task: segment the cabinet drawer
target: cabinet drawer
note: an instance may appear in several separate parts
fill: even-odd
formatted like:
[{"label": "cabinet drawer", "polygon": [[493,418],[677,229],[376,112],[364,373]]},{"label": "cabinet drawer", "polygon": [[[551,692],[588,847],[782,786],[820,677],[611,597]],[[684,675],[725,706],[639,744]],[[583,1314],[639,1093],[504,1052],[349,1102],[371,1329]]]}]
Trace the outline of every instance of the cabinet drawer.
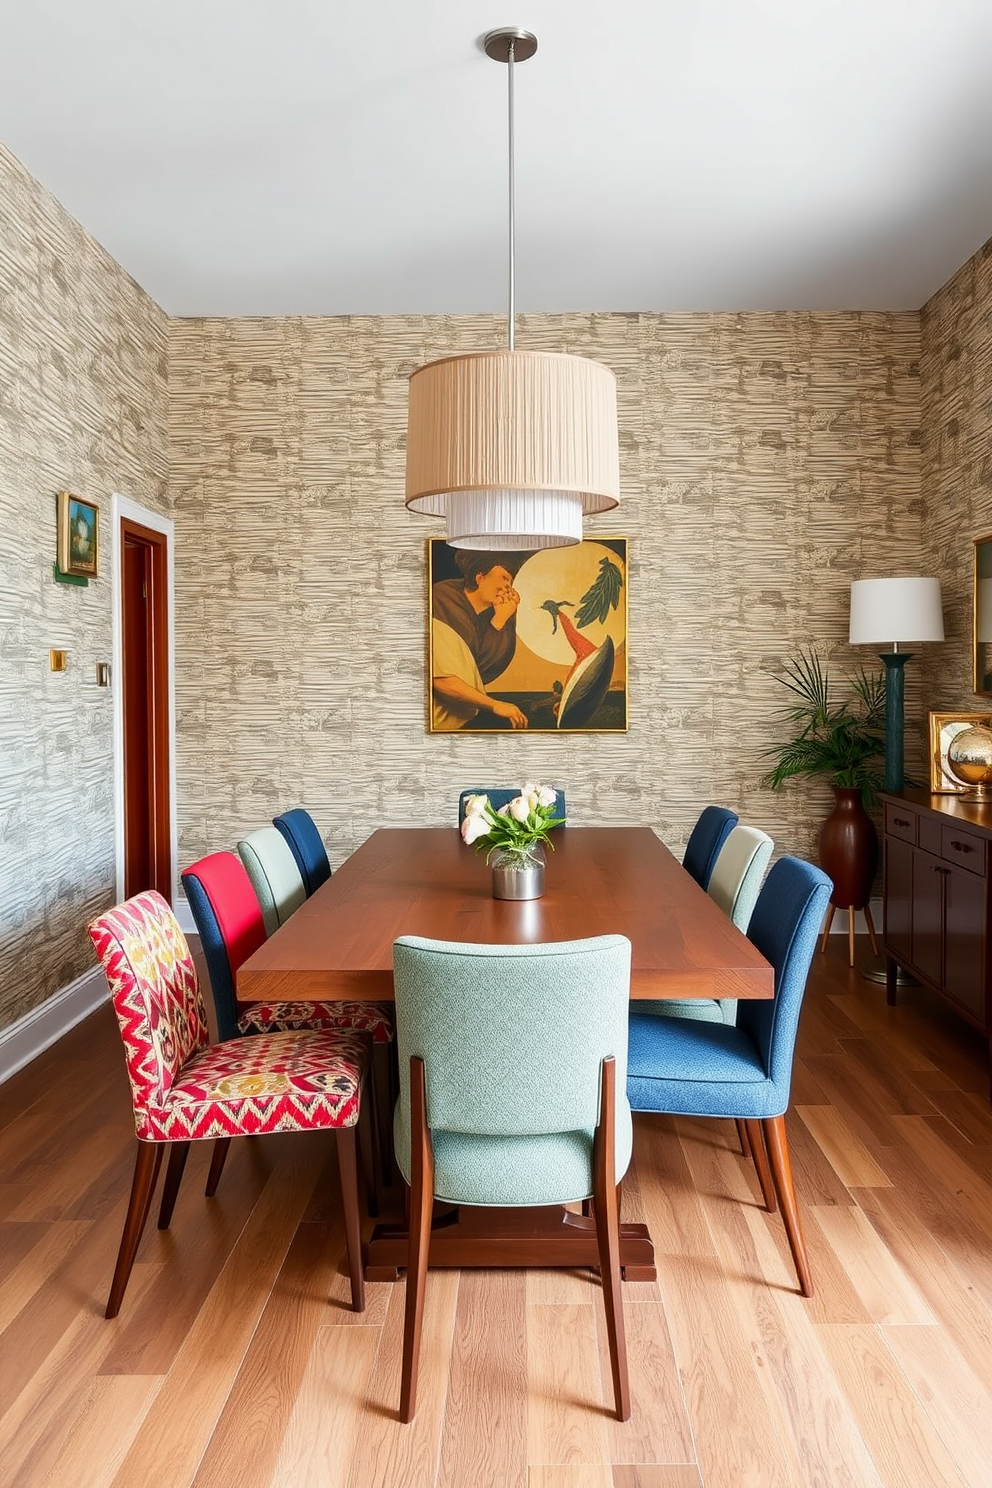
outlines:
[{"label": "cabinet drawer", "polygon": [[986,842],[984,838],[955,825],[944,823],[942,829],[941,855],[944,859],[957,865],[978,876],[986,876]]},{"label": "cabinet drawer", "polygon": [[916,843],[917,817],[915,813],[903,807],[885,803],[884,829],[887,834],[898,837],[911,843]]}]

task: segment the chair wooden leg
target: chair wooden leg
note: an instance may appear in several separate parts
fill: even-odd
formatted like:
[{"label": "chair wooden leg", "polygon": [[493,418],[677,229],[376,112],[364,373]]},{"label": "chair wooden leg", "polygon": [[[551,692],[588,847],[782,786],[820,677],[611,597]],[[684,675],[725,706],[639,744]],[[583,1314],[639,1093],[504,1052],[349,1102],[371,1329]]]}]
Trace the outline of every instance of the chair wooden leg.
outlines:
[{"label": "chair wooden leg", "polygon": [[808,1297],[813,1296],[813,1285],[795,1197],[784,1115],[764,1120],[762,1124],[775,1184],[802,1295]]},{"label": "chair wooden leg", "polygon": [[366,1303],[361,1247],[361,1225],[358,1187],[356,1130],[354,1126],[337,1129],[336,1137],[340,1182],[351,1288],[352,1308],[353,1312],[364,1312]]},{"label": "chair wooden leg", "polygon": [[750,1152],[757,1174],[766,1210],[772,1214],[776,1210],[776,1195],[760,1121],[756,1120],[747,1120],[744,1124],[746,1129]]},{"label": "chair wooden leg", "polygon": [[751,1158],[750,1144],[745,1121],[738,1119],[735,1122],[737,1134],[742,1154],[746,1158]]},{"label": "chair wooden leg", "polygon": [[602,1284],[617,1420],[629,1420],[631,1410],[622,1299],[619,1239],[619,1208],[615,1166],[615,1124],[616,1090],[615,1060],[606,1057],[601,1065],[600,1121],[594,1136],[593,1167],[594,1205]]},{"label": "chair wooden leg", "polygon": [[361,1170],[364,1181],[367,1213],[372,1217],[378,1217],[379,1209],[377,1184],[378,1156],[378,1133],[374,1117],[373,1102],[364,1098],[369,1090],[365,1087],[356,1130],[358,1140]]},{"label": "chair wooden leg", "polygon": [[873,955],[877,956],[879,954],[875,930],[870,904],[866,903],[864,907],[864,914],[871,947]]},{"label": "chair wooden leg", "polygon": [[434,1163],[430,1132],[427,1122],[425,1065],[421,1058],[414,1056],[411,1060],[410,1078],[411,1096],[411,1135],[412,1139],[409,1240],[403,1349],[400,1418],[405,1423],[412,1421],[416,1406],[416,1396],[434,1189]]},{"label": "chair wooden leg", "polygon": [[166,1144],[139,1141],[127,1213],[105,1316],[108,1320],[118,1315],[138,1247],[147,1219]]},{"label": "chair wooden leg", "polygon": [[835,912],[835,906],[831,902],[828,907],[827,915],[822,934],[820,948],[821,953],[825,953],[832,924]]},{"label": "chair wooden leg", "polygon": [[168,1230],[170,1223],[189,1152],[190,1142],[176,1142],[171,1145],[157,1227],[161,1230]]},{"label": "chair wooden leg", "polygon": [[386,1187],[391,1187],[393,1172],[393,1112],[398,1093],[394,1088],[396,1083],[393,1068],[396,1044],[372,1043],[371,1096],[374,1109],[378,1156],[382,1181]]},{"label": "chair wooden leg", "polygon": [[232,1138],[216,1138],[214,1144],[205,1190],[205,1196],[209,1198],[215,1195],[225,1163]]}]

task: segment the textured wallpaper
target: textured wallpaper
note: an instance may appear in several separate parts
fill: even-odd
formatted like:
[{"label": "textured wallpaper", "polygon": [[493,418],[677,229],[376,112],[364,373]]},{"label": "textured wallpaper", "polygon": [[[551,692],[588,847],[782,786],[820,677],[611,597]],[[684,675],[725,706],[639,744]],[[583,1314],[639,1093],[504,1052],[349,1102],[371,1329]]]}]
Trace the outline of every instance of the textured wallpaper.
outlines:
[{"label": "textured wallpaper", "polygon": [[[769,674],[800,644],[814,644],[842,670],[863,659],[846,645],[850,579],[877,572],[878,552],[910,572],[921,565],[919,315],[582,315],[521,318],[517,345],[594,355],[618,374],[622,501],[619,511],[587,521],[587,532],[630,537],[630,730],[623,736],[428,735],[425,730],[425,538],[439,526],[403,509],[406,378],[422,361],[456,351],[501,344],[505,328],[498,318],[175,320],[170,325],[170,448],[177,533],[180,858],[228,845],[288,805],[307,804],[338,863],[378,825],[455,822],[458,791],[467,785],[549,779],[565,787],[574,823],[649,823],[678,849],[703,803],[722,801],[773,833],[781,849],[809,853],[830,798],[825,788],[800,784],[775,795],[762,786],[763,752],[779,738],[771,714],[786,696]],[[919,675],[910,679],[910,710],[920,717]]]},{"label": "textured wallpaper", "polygon": [[974,695],[971,653],[974,537],[992,533],[992,239],[924,306],[921,317],[922,465],[921,489],[926,570],[941,577],[946,644],[923,648],[928,708],[988,712],[990,699]]},{"label": "textured wallpaper", "polygon": [[[619,375],[622,507],[586,529],[630,538],[630,731],[624,736],[428,735],[425,724],[425,538],[441,526],[407,514],[402,504],[407,374],[433,356],[503,343],[502,318],[384,318],[170,321],[0,146],[0,959],[0,1028],[92,966],[84,923],[114,897],[111,694],[95,686],[94,663],[110,656],[109,497],[115,489],[176,518],[178,770],[181,865],[246,833],[289,804],[309,806],[337,864],[378,825],[454,822],[461,787],[542,777],[565,786],[575,823],[648,822],[679,850],[702,803],[722,800],[774,834],[780,849],[811,853],[830,793],[800,784],[775,796],[760,783],[784,694],[770,675],[801,643],[815,645],[840,671],[866,659],[846,645],[849,580],[889,572],[938,572],[943,580],[949,639],[908,673],[909,766],[921,770],[925,708],[970,705],[970,538],[992,528],[992,253],[983,249],[925,307],[921,315],[582,315],[521,318],[519,345],[597,356]],[[53,584],[55,492],[67,486],[101,504],[104,575],[84,591]],[[67,675],[48,672],[49,647],[69,650]]]},{"label": "textured wallpaper", "polygon": [[[95,662],[111,658],[111,592],[109,569],[110,495],[119,490],[160,511],[167,501],[167,320],[162,312],[24,169],[0,146],[0,1025],[6,1025],[94,966],[86,920],[114,901],[112,697],[95,683]],[[65,487],[101,506],[101,577],[82,589],[53,582],[56,492]],[[61,676],[48,671],[51,646],[68,650],[68,671]]]}]

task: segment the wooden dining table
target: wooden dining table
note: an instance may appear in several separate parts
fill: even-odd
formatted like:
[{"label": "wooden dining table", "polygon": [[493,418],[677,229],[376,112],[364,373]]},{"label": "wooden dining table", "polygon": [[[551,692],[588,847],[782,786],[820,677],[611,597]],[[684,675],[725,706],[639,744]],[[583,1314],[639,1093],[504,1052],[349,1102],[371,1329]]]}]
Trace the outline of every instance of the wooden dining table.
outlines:
[{"label": "wooden dining table", "polygon": [[[318,1000],[392,1000],[392,945],[403,933],[469,943],[520,944],[566,941],[610,933],[626,934],[632,945],[631,998],[770,998],[773,994],[773,969],[679,863],[649,827],[567,827],[554,832],[543,898],[530,901],[495,900],[485,856],[466,846],[454,828],[389,828],[377,830],[238,970],[238,1001]],[[431,1266],[598,1266],[594,1221],[559,1207],[508,1210],[463,1207],[438,1219],[431,1240]],[[369,1280],[394,1279],[407,1262],[407,1230],[400,1224],[378,1224],[367,1246],[366,1275]],[[653,1246],[645,1224],[621,1225],[621,1260],[626,1278],[647,1281],[655,1277]]]}]

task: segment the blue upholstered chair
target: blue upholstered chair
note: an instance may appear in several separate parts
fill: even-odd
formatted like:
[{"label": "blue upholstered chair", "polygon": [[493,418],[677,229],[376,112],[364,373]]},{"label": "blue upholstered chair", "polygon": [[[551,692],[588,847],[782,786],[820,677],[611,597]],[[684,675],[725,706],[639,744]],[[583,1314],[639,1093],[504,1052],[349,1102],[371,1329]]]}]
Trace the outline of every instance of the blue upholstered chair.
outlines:
[{"label": "blue upholstered chair", "polygon": [[306,901],[307,893],[302,874],[288,842],[274,825],[257,830],[238,842],[237,850],[260,905],[267,935],[271,935],[282,924]]},{"label": "blue upholstered chair", "polygon": [[[470,796],[482,794],[487,795],[494,810],[498,810],[520,794],[520,787],[508,788],[478,786],[461,791],[459,799],[459,812],[458,823],[460,827],[464,819],[466,802]],[[555,817],[566,817],[565,792],[555,787],[556,792]]]},{"label": "blue upholstered chair", "polygon": [[295,808],[273,818],[273,824],[287,842],[298,865],[308,897],[331,876],[331,869],[322,838],[310,814],[302,808]]},{"label": "blue upholstered chair", "polygon": [[[746,934],[762,880],[774,846],[772,838],[758,829],[739,824],[732,828],[721,849],[709,879],[707,892],[740,930]],[[737,999],[700,999],[641,1000],[636,1006],[636,1011],[717,1022],[736,1023]]]},{"label": "blue upholstered chair", "polygon": [[413,1419],[433,1198],[458,1204],[506,1207],[553,1205],[593,1197],[617,1415],[623,1421],[630,1415],[620,1282],[618,1183],[629,1163],[633,1130],[625,1091],[630,945],[624,936],[612,935],[583,941],[527,945],[474,945],[401,937],[393,947],[400,1090],[393,1127],[397,1162],[410,1188],[410,1232],[400,1414],[404,1422]]},{"label": "blue upholstered chair", "polygon": [[744,1122],[767,1208],[773,1211],[777,1194],[803,1296],[812,1295],[812,1285],[793,1187],[784,1116],[789,1103],[793,1056],[803,996],[818,931],[832,891],[831,880],[816,867],[787,856],[774,864],[758,896],[747,937],[775,967],[775,998],[740,1002],[736,1026],[631,1013],[627,1091],[633,1110],[725,1118]]},{"label": "blue upholstered chair", "polygon": [[738,822],[738,815],[725,808],[711,805],[704,808],[691,832],[684,854],[683,865],[702,887],[706,889],[721,848],[731,830]]}]

